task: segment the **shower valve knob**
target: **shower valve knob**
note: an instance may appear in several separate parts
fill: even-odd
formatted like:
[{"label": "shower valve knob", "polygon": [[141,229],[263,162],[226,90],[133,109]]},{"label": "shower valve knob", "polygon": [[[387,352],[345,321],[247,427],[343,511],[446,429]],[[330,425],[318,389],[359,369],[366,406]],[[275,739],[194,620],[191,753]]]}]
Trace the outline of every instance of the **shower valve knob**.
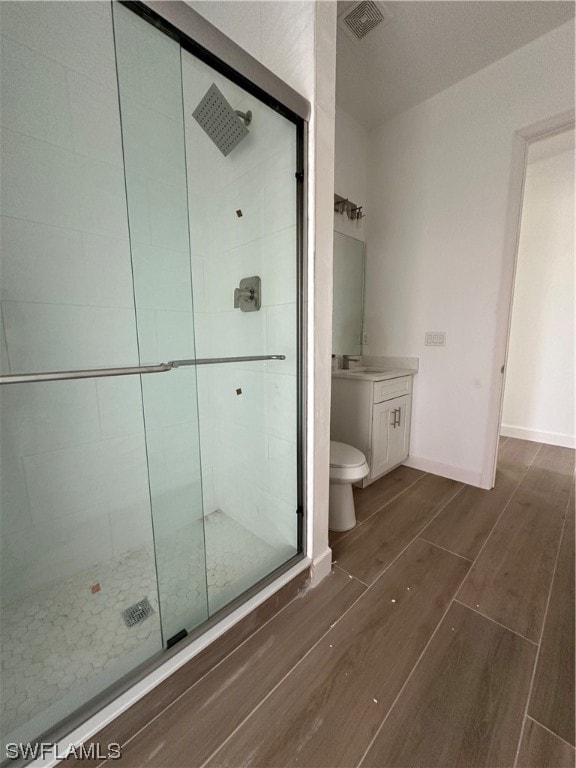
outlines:
[{"label": "shower valve knob", "polygon": [[244,312],[258,311],[261,306],[261,281],[259,276],[254,276],[247,278],[243,278],[240,282],[239,287],[234,289],[234,308],[238,308]]},{"label": "shower valve knob", "polygon": [[248,301],[253,301],[254,299],[255,293],[254,289],[246,290],[236,288],[234,291],[234,307],[239,309],[240,303],[240,298]]}]

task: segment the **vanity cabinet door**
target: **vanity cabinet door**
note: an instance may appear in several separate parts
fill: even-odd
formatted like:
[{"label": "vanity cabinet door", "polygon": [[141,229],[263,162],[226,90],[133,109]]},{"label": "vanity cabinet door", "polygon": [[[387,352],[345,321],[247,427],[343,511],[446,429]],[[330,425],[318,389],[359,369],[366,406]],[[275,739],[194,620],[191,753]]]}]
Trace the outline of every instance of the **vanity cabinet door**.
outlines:
[{"label": "vanity cabinet door", "polygon": [[378,477],[400,463],[408,456],[410,415],[410,396],[404,396],[373,405],[372,442],[372,463],[370,469],[370,478]]},{"label": "vanity cabinet door", "polygon": [[392,444],[393,442],[392,457],[394,460],[394,464],[399,464],[407,458],[409,453],[410,425],[411,411],[411,396],[404,396],[391,401],[397,409],[396,427],[392,429]]}]

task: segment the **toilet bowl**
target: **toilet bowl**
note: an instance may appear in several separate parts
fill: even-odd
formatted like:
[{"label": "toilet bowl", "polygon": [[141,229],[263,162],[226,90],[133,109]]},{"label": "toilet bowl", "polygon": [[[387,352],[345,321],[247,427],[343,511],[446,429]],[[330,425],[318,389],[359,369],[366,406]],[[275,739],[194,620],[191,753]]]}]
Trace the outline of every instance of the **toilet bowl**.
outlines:
[{"label": "toilet bowl", "polygon": [[369,473],[369,468],[363,453],[352,446],[336,441],[330,441],[330,473],[329,496],[329,528],[333,531],[346,531],[352,529],[356,523],[352,486],[352,483],[359,481]]}]

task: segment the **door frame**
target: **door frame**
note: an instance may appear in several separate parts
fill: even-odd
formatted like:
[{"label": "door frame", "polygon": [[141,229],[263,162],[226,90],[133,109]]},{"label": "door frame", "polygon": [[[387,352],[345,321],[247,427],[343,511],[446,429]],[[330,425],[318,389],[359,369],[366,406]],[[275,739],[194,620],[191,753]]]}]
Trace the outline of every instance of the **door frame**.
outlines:
[{"label": "door frame", "polygon": [[523,207],[528,148],[530,143],[568,130],[575,127],[575,110],[571,109],[514,132],[512,139],[512,151],[503,258],[500,281],[494,350],[491,378],[490,396],[481,487],[491,489],[495,483],[499,438],[503,406],[506,364],[508,359],[514,288],[517,264],[521,221]]}]

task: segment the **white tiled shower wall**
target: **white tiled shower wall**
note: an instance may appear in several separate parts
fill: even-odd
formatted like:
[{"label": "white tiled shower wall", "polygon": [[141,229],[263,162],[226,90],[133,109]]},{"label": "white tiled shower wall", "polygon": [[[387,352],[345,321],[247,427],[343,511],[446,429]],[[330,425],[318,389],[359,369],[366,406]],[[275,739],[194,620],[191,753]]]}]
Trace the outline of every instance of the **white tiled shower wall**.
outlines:
[{"label": "white tiled shower wall", "polygon": [[[3,2],[1,6],[2,36],[2,149],[3,183],[2,366],[7,373],[138,364],[115,64],[110,3]],[[152,541],[140,390],[137,379],[109,379],[4,387],[2,393],[2,597],[7,603],[26,591]]]},{"label": "white tiled shower wall", "polygon": [[[196,351],[199,358],[272,354],[286,354],[286,361],[211,366],[198,369],[200,428],[205,512],[220,509],[272,544],[295,546],[296,538],[296,248],[296,127],[186,53],[183,57],[183,83],[186,130],[195,319]],[[248,136],[225,158],[190,115],[214,81],[234,109],[253,112]],[[262,309],[247,314],[233,307],[234,290],[242,278],[256,275],[262,278]]]}]

